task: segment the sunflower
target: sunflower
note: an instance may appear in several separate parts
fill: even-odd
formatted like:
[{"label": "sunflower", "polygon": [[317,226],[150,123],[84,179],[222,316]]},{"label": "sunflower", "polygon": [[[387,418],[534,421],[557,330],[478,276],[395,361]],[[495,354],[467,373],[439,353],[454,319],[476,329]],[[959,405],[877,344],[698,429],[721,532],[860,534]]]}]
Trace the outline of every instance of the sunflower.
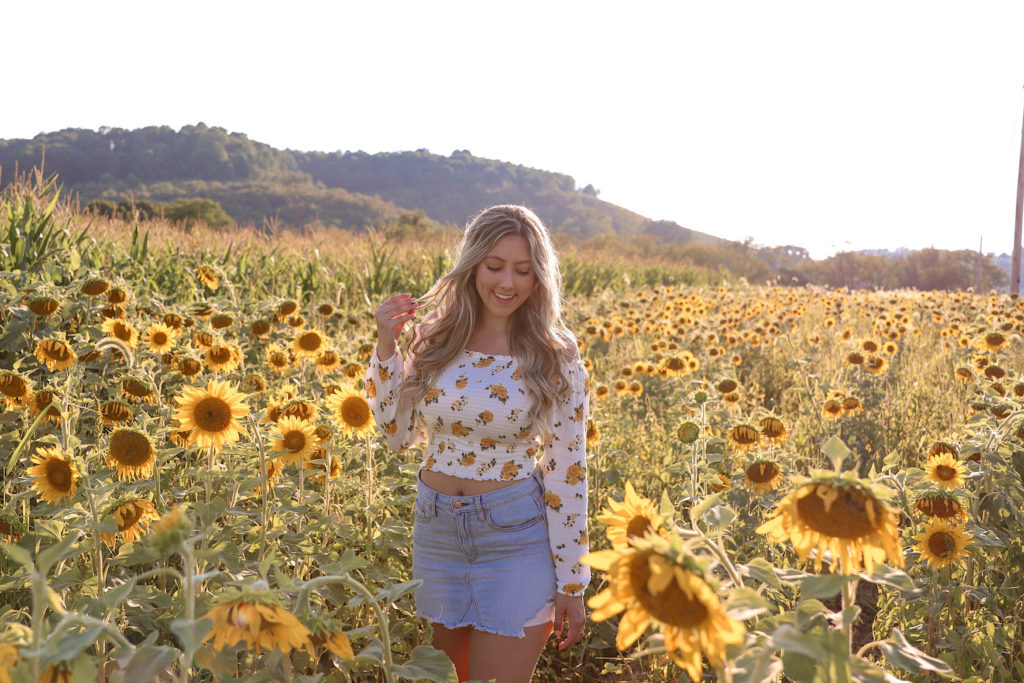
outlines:
[{"label": "sunflower", "polygon": [[368,436],[374,432],[375,426],[375,421],[368,402],[360,392],[352,388],[343,388],[342,391],[336,392],[326,399],[326,404],[335,422],[344,432],[356,437]]},{"label": "sunflower", "polygon": [[149,538],[151,544],[163,555],[167,555],[180,546],[193,532],[193,522],[176,503],[171,510],[161,516],[153,524],[150,530],[151,534]]},{"label": "sunflower", "polygon": [[621,550],[629,547],[628,538],[633,537],[643,537],[647,531],[656,532],[662,527],[663,518],[656,510],[654,502],[649,499],[637,495],[630,481],[625,483],[624,501],[618,502],[609,497],[608,503],[609,507],[604,509],[596,517],[597,521],[607,525],[606,535],[614,550]]},{"label": "sunflower", "polygon": [[269,336],[270,330],[270,323],[262,318],[253,322],[250,326],[250,333],[253,338],[258,339],[265,339]]},{"label": "sunflower", "polygon": [[200,330],[194,333],[192,339],[192,347],[199,349],[209,349],[215,342],[214,336],[208,332]]},{"label": "sunflower", "polygon": [[213,329],[224,329],[231,326],[234,322],[234,318],[228,314],[219,314],[212,317],[210,321],[210,324]]},{"label": "sunflower", "polygon": [[[124,543],[133,543],[138,538],[148,532],[150,522],[157,520],[161,517],[151,502],[140,499],[133,499],[114,507],[111,513],[117,523],[118,529]],[[116,542],[116,533],[100,533],[102,540],[108,547],[113,548]]]},{"label": "sunflower", "polygon": [[66,664],[62,662],[51,665],[43,670],[37,682],[38,683],[72,683],[72,672],[68,669]]},{"label": "sunflower", "polygon": [[107,302],[115,306],[126,307],[129,297],[128,292],[120,288],[113,288],[107,291]]},{"label": "sunflower", "polygon": [[212,291],[216,291],[219,287],[219,279],[213,269],[205,265],[201,265],[196,271],[196,276],[199,281]]},{"label": "sunflower", "polygon": [[267,382],[263,375],[257,373],[253,373],[246,377],[242,385],[251,393],[261,395],[265,393],[267,388]]},{"label": "sunflower", "polygon": [[714,478],[708,480],[709,487],[716,492],[722,492],[731,489],[732,483],[731,477],[727,474],[720,472],[716,472]]},{"label": "sunflower", "polygon": [[963,485],[964,481],[963,477],[966,473],[966,467],[957,459],[955,455],[947,452],[942,452],[935,456],[927,458],[925,469],[928,479],[936,483],[941,489],[952,490]]},{"label": "sunflower", "polygon": [[180,316],[174,313],[166,313],[163,319],[163,324],[174,332],[175,335],[180,334],[185,324],[185,320]]},{"label": "sunflower", "polygon": [[311,641],[314,647],[324,647],[332,653],[345,660],[353,660],[355,657],[350,641],[347,635],[341,631],[340,627],[336,630],[330,630],[314,631]]},{"label": "sunflower", "polygon": [[271,450],[283,453],[279,459],[286,463],[299,464],[317,448],[319,441],[316,435],[316,426],[311,422],[295,417],[286,416],[279,419],[276,426],[276,436],[271,439]]},{"label": "sunflower", "polygon": [[204,358],[206,364],[214,373],[228,373],[233,371],[240,365],[242,358],[241,350],[237,346],[229,344],[213,344],[208,348]]},{"label": "sunflower", "polygon": [[276,344],[272,344],[267,347],[266,353],[267,363],[272,371],[279,374],[283,374],[291,365],[291,360],[283,348]]},{"label": "sunflower", "polygon": [[324,349],[316,358],[316,372],[323,374],[332,373],[340,368],[342,361],[337,351],[330,349]]},{"label": "sunflower", "polygon": [[343,373],[348,380],[356,381],[365,375],[365,369],[360,363],[349,363],[345,365]]},{"label": "sunflower", "polygon": [[313,654],[309,630],[291,613],[279,606],[276,596],[268,591],[247,590],[240,592],[234,592],[222,598],[204,617],[212,620],[213,626],[203,641],[213,638],[213,649],[220,650],[243,641],[249,649],[277,649],[286,654],[295,649],[303,648]]},{"label": "sunflower", "polygon": [[316,358],[326,346],[326,340],[317,330],[307,330],[297,335],[292,342],[291,349],[296,360],[301,360],[309,358]]},{"label": "sunflower", "polygon": [[613,384],[612,388],[617,396],[622,396],[628,394],[628,384],[625,380],[621,379],[617,379]]},{"label": "sunflower", "polygon": [[641,636],[652,621],[663,630],[665,648],[674,662],[686,671],[692,680],[700,680],[702,669],[701,654],[705,655],[714,668],[724,664],[726,646],[742,644],[745,632],[743,625],[729,617],[715,592],[685,559],[681,563],[664,552],[656,545],[646,549],[606,550],[585,555],[581,561],[608,573],[609,586],[588,601],[594,621],[603,621],[623,611],[616,639],[616,646],[623,651]]},{"label": "sunflower", "polygon": [[595,389],[594,395],[596,400],[601,401],[606,399],[610,396],[611,392],[610,388],[604,384],[598,384]]},{"label": "sunflower", "polygon": [[954,517],[962,522],[966,521],[967,515],[965,508],[953,495],[943,492],[923,494],[915,501],[914,508],[925,516],[948,520]]},{"label": "sunflower", "polygon": [[152,405],[156,405],[156,395],[151,385],[147,382],[136,377],[129,376],[123,379],[121,383],[122,390],[121,395],[133,402],[144,402]]},{"label": "sunflower", "polygon": [[110,288],[110,283],[103,279],[93,279],[88,281],[81,287],[80,292],[90,297],[96,297],[106,292]]},{"label": "sunflower", "polygon": [[32,486],[43,500],[50,503],[58,503],[61,499],[74,495],[80,475],[76,465],[59,446],[46,447],[40,446],[30,460],[35,464],[27,469],[27,474],[33,479]]},{"label": "sunflower", "polygon": [[33,392],[27,378],[18,373],[9,371],[0,371],[0,392],[3,396],[4,403],[8,409],[23,407],[28,405],[32,398]]},{"label": "sunflower", "polygon": [[966,367],[961,366],[955,369],[955,377],[965,383],[970,383],[974,379],[974,375],[971,369]]},{"label": "sunflower", "polygon": [[821,412],[823,416],[829,419],[837,420],[844,415],[843,403],[836,399],[828,399],[822,406]]},{"label": "sunflower", "polygon": [[145,340],[146,344],[151,351],[162,354],[168,352],[173,348],[177,335],[177,331],[173,328],[163,323],[155,323],[149,326],[145,335]]},{"label": "sunflower", "polygon": [[694,421],[686,421],[680,425],[677,431],[677,436],[682,443],[689,444],[694,442],[700,437],[700,427]]},{"label": "sunflower", "polygon": [[52,315],[61,309],[61,302],[48,296],[37,296],[28,300],[27,306],[30,311],[40,317],[46,317]]},{"label": "sunflower", "polygon": [[297,302],[288,299],[280,304],[277,309],[277,316],[279,319],[283,319],[298,310],[298,306]]},{"label": "sunflower", "polygon": [[47,390],[42,390],[35,393],[32,397],[29,403],[29,407],[30,415],[34,418],[44,411],[47,411],[43,419],[59,426],[61,419],[61,413],[54,392]]},{"label": "sunflower", "polygon": [[856,574],[864,567],[869,575],[876,564],[888,559],[902,569],[904,560],[899,544],[897,518],[891,509],[860,481],[822,473],[791,492],[778,504],[768,520],[755,530],[777,542],[790,541],[801,560],[805,560],[813,549],[817,551],[814,561],[815,568],[820,570],[824,553],[830,551],[833,559],[828,568],[835,573]]},{"label": "sunflower", "polygon": [[289,399],[280,406],[279,413],[279,417],[284,417],[289,416],[312,422],[314,421],[317,414],[317,406],[311,402],[301,399]]},{"label": "sunflower", "polygon": [[156,460],[156,455],[152,443],[146,434],[136,429],[124,427],[115,430],[111,435],[107,456],[107,462],[109,466],[116,469],[117,479],[131,481],[135,479],[146,478],[152,476]]},{"label": "sunflower", "polygon": [[758,494],[764,494],[779,487],[782,482],[782,470],[776,463],[767,460],[759,459],[750,464],[745,470],[744,483],[751,492]]},{"label": "sunflower", "polygon": [[177,364],[177,369],[184,377],[192,377],[198,374],[202,370],[203,366],[201,362],[194,358],[181,358]]},{"label": "sunflower", "polygon": [[136,349],[139,338],[139,333],[129,322],[116,318],[106,318],[102,324],[102,330],[105,335],[109,337],[114,338],[124,343],[132,349]]},{"label": "sunflower", "polygon": [[294,330],[298,330],[304,328],[306,322],[304,318],[300,315],[296,315],[287,317],[286,324]]},{"label": "sunflower", "polygon": [[925,530],[915,537],[918,542],[915,548],[922,554],[922,559],[930,565],[933,570],[946,567],[967,555],[967,550],[972,542],[973,535],[965,530],[962,525],[952,525],[943,520],[933,519],[928,524]]},{"label": "sunflower", "polygon": [[596,445],[600,440],[600,432],[597,426],[592,419],[588,418],[586,436],[586,443],[590,446]]},{"label": "sunflower", "polygon": [[[303,467],[306,470],[316,470],[320,473],[312,478],[314,482],[322,485],[325,481],[324,475],[327,470],[327,465],[328,455],[326,450],[322,448],[318,448],[310,457],[305,460]],[[339,459],[335,457],[330,457],[330,471],[329,478],[334,479],[341,475],[341,465]]]},{"label": "sunflower", "polygon": [[786,441],[788,434],[787,430],[783,422],[778,418],[771,416],[766,416],[760,420],[759,425],[761,434],[769,443],[780,445]]},{"label": "sunflower", "polygon": [[175,397],[175,402],[180,405],[174,416],[181,424],[181,428],[192,431],[188,443],[197,444],[201,448],[212,448],[218,450],[237,441],[243,429],[237,420],[245,416],[249,411],[249,406],[243,402],[244,395],[240,393],[226,381],[211,380],[206,389],[195,387],[183,387],[183,393]]},{"label": "sunflower", "polygon": [[1005,335],[999,332],[991,332],[979,338],[974,345],[976,349],[994,352],[1000,350],[1006,345],[1009,340]]},{"label": "sunflower", "polygon": [[126,402],[116,399],[107,401],[101,405],[99,411],[102,425],[113,425],[126,424],[132,422],[134,417],[134,413],[131,405]]},{"label": "sunflower", "polygon": [[67,343],[58,339],[44,339],[38,341],[35,348],[35,357],[44,365],[51,371],[70,369],[75,363],[78,357]]},{"label": "sunflower", "polygon": [[1006,377],[1007,371],[999,365],[991,364],[986,366],[983,373],[986,377],[992,380],[998,380]]},{"label": "sunflower", "polygon": [[752,426],[748,424],[739,424],[732,427],[727,433],[727,438],[730,445],[737,451],[746,451],[754,448],[760,444],[761,438],[760,432]]},{"label": "sunflower", "polygon": [[627,390],[629,394],[633,397],[637,398],[641,396],[643,392],[643,386],[641,382],[635,380],[630,382]]},{"label": "sunflower", "polygon": [[841,401],[844,415],[848,416],[852,416],[863,412],[863,405],[861,401],[855,397],[846,397]]},{"label": "sunflower", "polygon": [[887,359],[882,356],[876,356],[872,355],[866,359],[863,366],[865,370],[874,375],[879,375],[883,373],[888,369],[889,363]]},{"label": "sunflower", "polygon": [[659,364],[659,373],[666,377],[681,377],[687,373],[689,367],[687,358],[680,355],[668,356],[662,359]]},{"label": "sunflower", "polygon": [[875,340],[871,338],[864,338],[859,343],[860,349],[869,354],[876,354],[880,349],[879,343]]}]

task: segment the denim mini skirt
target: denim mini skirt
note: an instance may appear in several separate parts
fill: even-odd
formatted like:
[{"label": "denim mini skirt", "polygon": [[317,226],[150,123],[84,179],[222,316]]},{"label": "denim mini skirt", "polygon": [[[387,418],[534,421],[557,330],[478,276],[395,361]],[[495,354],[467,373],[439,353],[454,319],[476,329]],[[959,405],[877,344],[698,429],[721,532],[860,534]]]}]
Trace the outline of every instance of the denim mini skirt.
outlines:
[{"label": "denim mini skirt", "polygon": [[418,616],[451,629],[467,626],[501,635],[524,637],[524,627],[552,619],[556,582],[547,526],[543,485],[539,471],[535,469],[531,476],[499,490],[475,496],[445,496],[430,488],[418,477],[413,534],[413,578],[424,582],[414,593]]}]

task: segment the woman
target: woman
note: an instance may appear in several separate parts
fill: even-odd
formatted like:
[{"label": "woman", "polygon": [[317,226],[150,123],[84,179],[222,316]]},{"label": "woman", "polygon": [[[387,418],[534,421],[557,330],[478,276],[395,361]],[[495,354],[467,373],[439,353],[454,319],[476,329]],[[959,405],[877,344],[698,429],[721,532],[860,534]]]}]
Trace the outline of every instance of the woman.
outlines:
[{"label": "woman", "polygon": [[[561,275],[549,235],[539,218],[525,207],[505,205],[487,208],[467,225],[454,267],[417,301],[408,293],[391,296],[375,311],[379,338],[366,375],[366,392],[378,424],[390,446],[397,451],[428,439],[419,473],[413,539],[413,577],[424,582],[415,594],[418,614],[433,625],[433,646],[448,653],[461,680],[495,678],[500,683],[529,680],[552,627],[560,638],[565,621],[569,628],[559,650],[578,642],[585,620],[583,594],[591,573],[578,559],[588,552],[587,519],[586,441],[589,383],[574,337],[561,321]],[[416,313],[431,306],[430,314],[415,329],[404,356],[396,341]]]}]

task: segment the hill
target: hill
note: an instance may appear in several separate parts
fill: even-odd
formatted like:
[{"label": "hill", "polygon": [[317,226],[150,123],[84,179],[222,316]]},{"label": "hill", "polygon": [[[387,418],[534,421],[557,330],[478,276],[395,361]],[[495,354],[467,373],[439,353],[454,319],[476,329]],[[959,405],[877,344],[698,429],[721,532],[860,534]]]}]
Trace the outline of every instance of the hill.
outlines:
[{"label": "hill", "polygon": [[656,221],[599,199],[591,186],[578,189],[572,176],[475,156],[462,149],[446,157],[423,150],[374,154],[362,152],[304,152],[277,149],[238,133],[200,123],[176,131],[164,125],[131,130],[116,128],[66,129],[26,139],[0,140],[0,184],[13,180],[15,168],[26,170],[45,161],[46,172],[58,174],[67,191],[76,192],[82,203],[103,199],[117,201],[127,198],[165,202],[196,197],[216,200],[236,222],[259,225],[270,219],[288,228],[320,225],[353,230],[398,218],[402,213],[419,210],[436,223],[462,225],[477,210],[494,203],[523,203],[536,210],[553,230],[582,238],[608,233],[624,238],[648,233],[676,243],[726,244],[724,240],[665,221]]}]

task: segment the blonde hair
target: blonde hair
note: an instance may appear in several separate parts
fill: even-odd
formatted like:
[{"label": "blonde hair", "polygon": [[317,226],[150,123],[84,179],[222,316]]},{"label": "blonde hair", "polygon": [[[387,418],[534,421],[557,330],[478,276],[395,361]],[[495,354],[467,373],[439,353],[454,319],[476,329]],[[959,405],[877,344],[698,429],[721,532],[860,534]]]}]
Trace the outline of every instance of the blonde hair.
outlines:
[{"label": "blonde hair", "polygon": [[517,359],[523,384],[533,402],[529,414],[533,428],[546,440],[552,432],[550,416],[555,399],[568,391],[568,384],[561,370],[562,363],[579,356],[575,338],[562,321],[562,276],[548,230],[534,212],[522,205],[497,205],[483,210],[469,222],[457,251],[455,265],[418,300],[421,307],[432,308],[406,350],[413,355],[412,369],[399,390],[398,410],[417,405],[442,372],[463,352],[480,318],[483,303],[475,286],[475,271],[501,238],[511,234],[521,236],[528,243],[535,280],[530,296],[511,316],[509,326],[510,353]]}]

